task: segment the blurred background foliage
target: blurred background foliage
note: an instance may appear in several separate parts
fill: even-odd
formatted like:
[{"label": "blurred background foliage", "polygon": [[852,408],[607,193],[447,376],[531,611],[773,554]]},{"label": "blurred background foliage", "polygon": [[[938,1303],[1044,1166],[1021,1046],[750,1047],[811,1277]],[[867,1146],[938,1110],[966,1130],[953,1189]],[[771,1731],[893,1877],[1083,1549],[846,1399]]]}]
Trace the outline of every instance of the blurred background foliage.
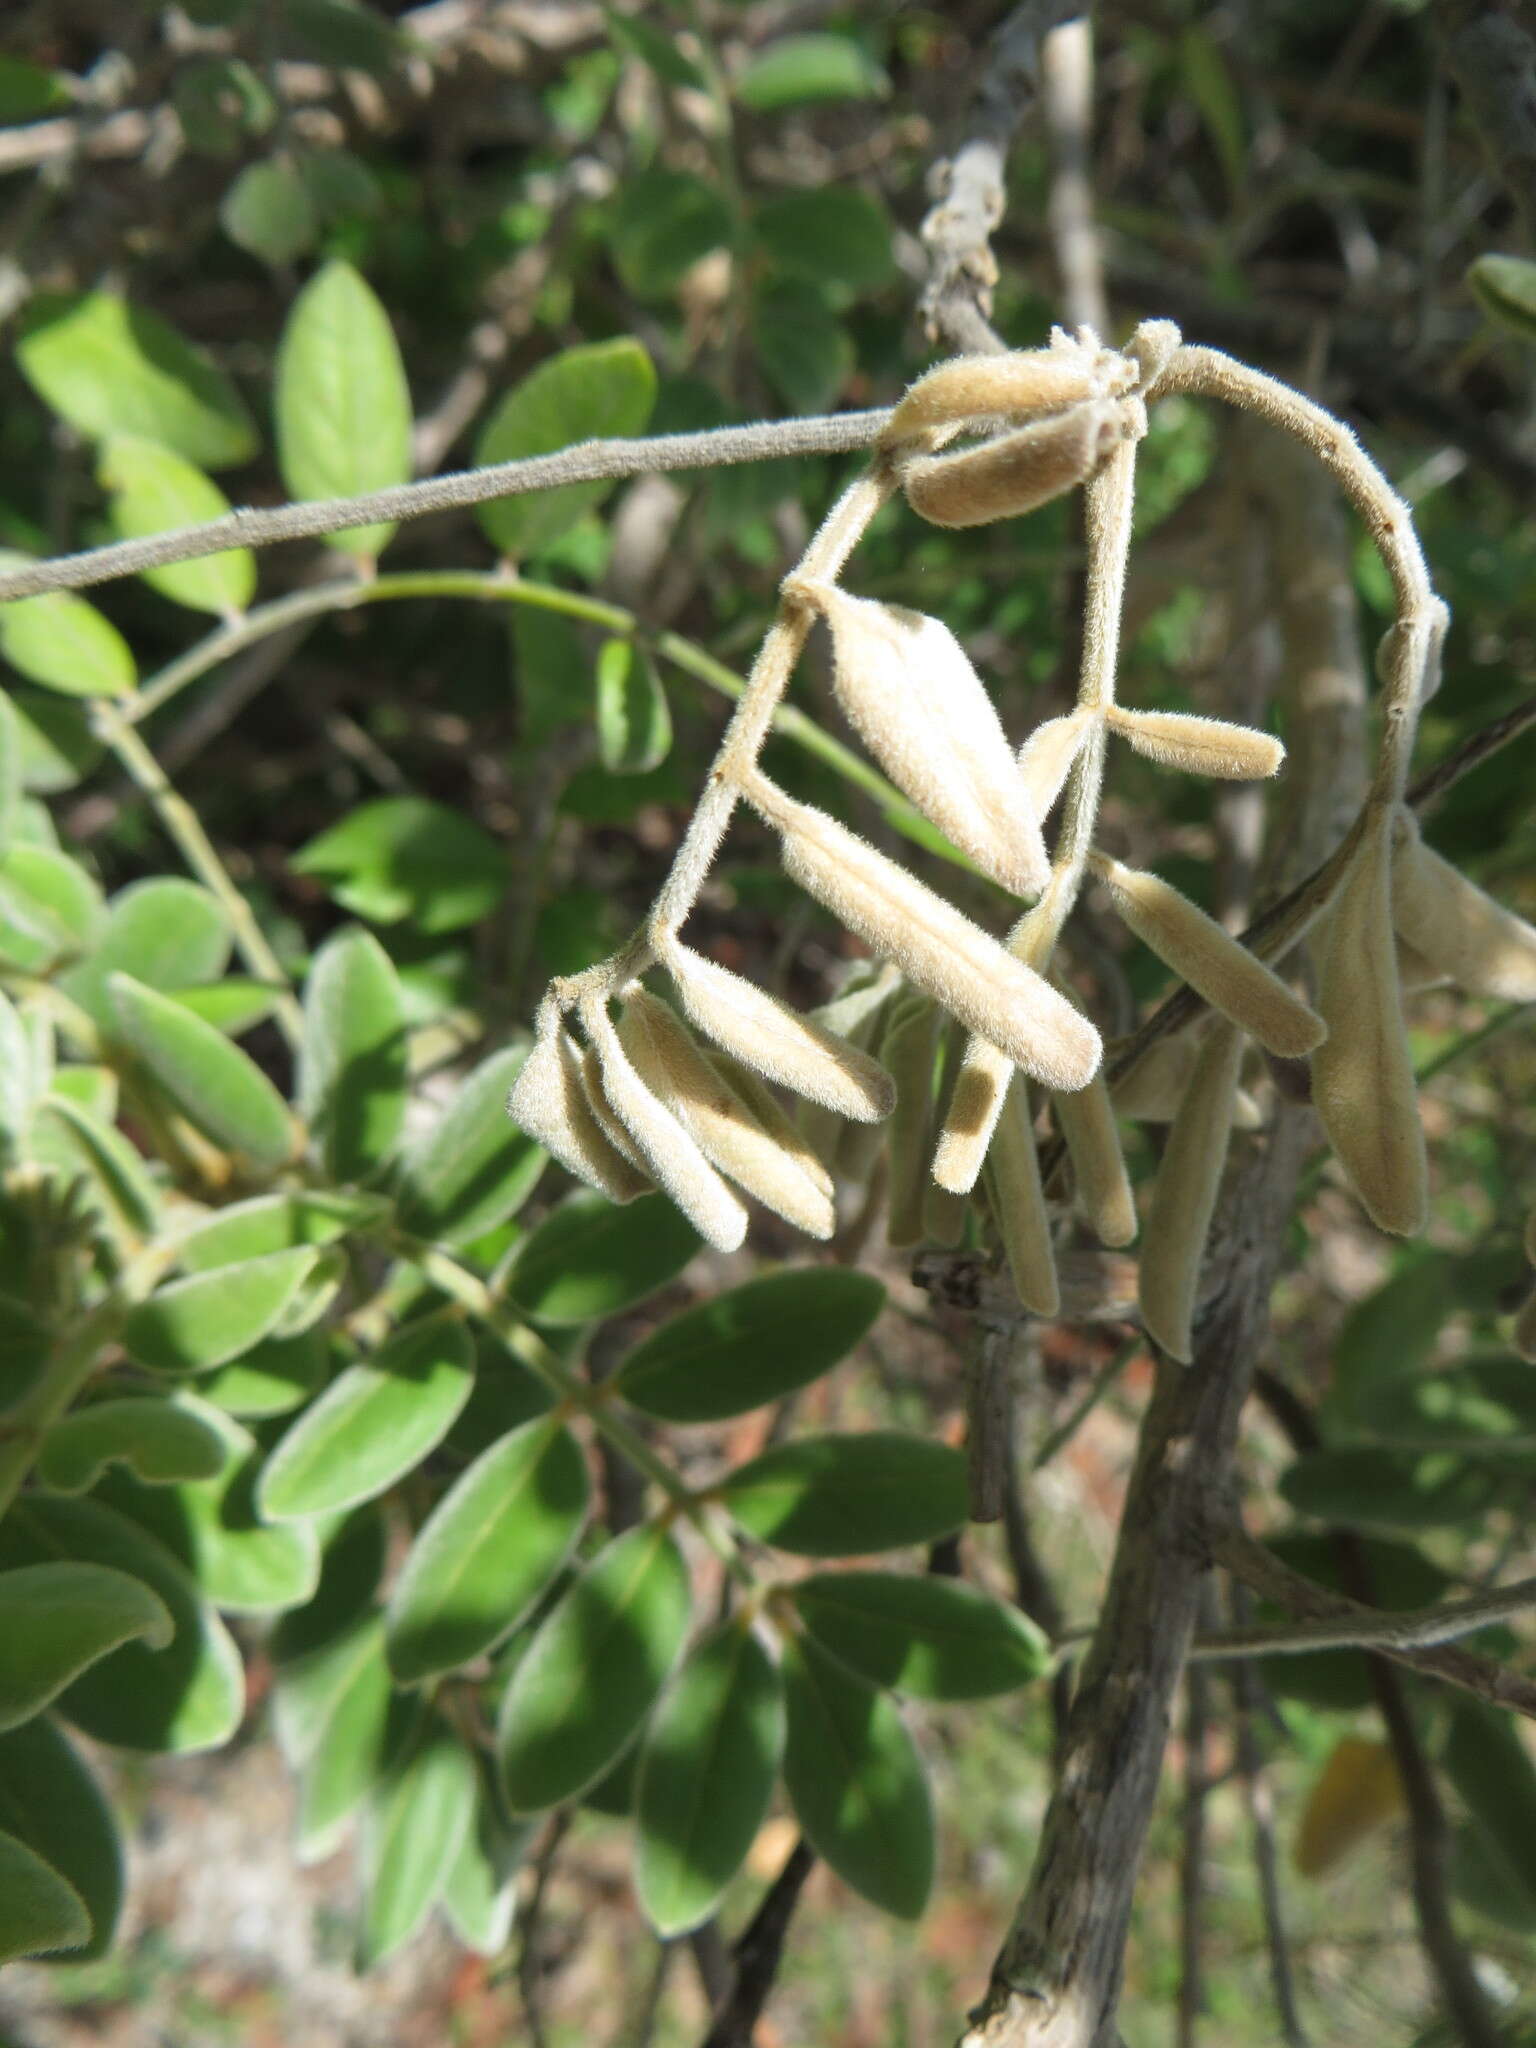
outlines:
[{"label": "blurred background foliage", "polygon": [[[618,435],[888,403],[933,354],[915,321],[931,165],[960,132],[998,9],[760,1],[437,0],[399,8],[337,0],[17,0],[0,26],[0,546],[40,557],[242,503],[272,503]],[[349,917],[371,928],[400,976],[420,1102],[525,1023],[543,981],[610,952],[650,901],[783,574],[851,465],[815,459],[576,491],[263,554],[254,587],[238,557],[94,591],[68,645],[0,623],[20,727],[30,845],[57,837],[110,895],[185,858],[104,736],[91,696],[137,678],[159,704],[140,723],[292,976]],[[1532,339],[1468,288],[1474,260],[1530,250],[1440,62],[1437,13],[1407,4],[1131,4],[1100,11],[1092,171],[1116,334],[1153,315],[1301,382],[1348,418],[1412,504],[1455,625],[1421,753],[1426,765],[1529,696],[1536,660]],[[1323,1167],[1296,1219],[1268,1368],[1277,1394],[1244,1452],[1256,1520],[1320,1577],[1319,1525],[1363,1526],[1376,1542],[1379,1597],[1411,1604],[1530,1569],[1536,1399],[1511,1367],[1503,1320],[1521,1287],[1518,1224],[1536,1186],[1536,1055],[1510,1013],[1439,992],[1414,1011],[1438,1190],[1429,1240],[1388,1249]],[[639,1938],[620,1823],[588,1805],[539,1835],[520,1883],[524,1942],[485,1962],[436,1932],[359,1985],[347,1969],[345,1853],[291,1882],[285,1789],[264,1732],[270,1653],[249,1629],[252,1714],[227,1758],[117,1773],[139,1833],[127,1936],[107,1961],[18,1971],[0,1997],[6,2034],[19,2043],[522,2038],[532,2009],[550,2043],[701,2039],[711,1963]],[[1165,2039],[1179,1996],[1179,1895],[1192,1798],[1207,1818],[1204,1992],[1211,2040],[1276,2039],[1250,1826],[1259,1753],[1279,1811],[1292,1958],[1307,2030],[1319,2042],[1439,2039],[1414,1939],[1403,1823],[1391,1782],[1329,1834],[1329,1785],[1369,1782],[1376,1728],[1357,1660],[1340,1654],[1266,1663],[1255,1691],[1214,1669],[1194,1689],[1149,1854],[1123,2018],[1128,2040]],[[1040,1685],[997,1704],[921,1710],[943,1832],[936,1901],[914,1935],[816,1872],[761,2041],[948,2040],[1003,1927],[1046,1792],[1052,1718]],[[1135,702],[1245,715],[1244,631],[1230,570],[1243,530],[1244,437],[1179,400],[1157,406],[1144,454],[1125,684]],[[954,535],[888,512],[859,556],[856,589],[940,613],[968,645],[1017,734],[1069,700],[1074,516],[1060,504],[1017,526]],[[852,1361],[802,1400],[797,1423],[959,1435],[966,1332],[874,1237],[863,1251],[893,1303]],[[1483,1740],[1428,1691],[1419,1705],[1458,1826],[1454,1879],[1467,1939],[1511,2012],[1531,1986],[1536,1870],[1467,1762]],[[1027,1489],[1034,1537],[1068,1621],[1092,1614],[1148,1373],[1132,1355],[1089,1420]],[[737,836],[699,906],[698,944],[805,1005],[826,1000],[857,949],[783,879],[762,833]],[[1536,735],[1528,732],[1458,784],[1428,826],[1433,844],[1527,917],[1536,916]],[[1218,844],[1205,791],[1125,756],[1105,816],[1127,849],[1215,908]],[[1048,148],[1031,125],[1014,153],[994,319],[1014,345],[1042,342],[1057,311]],[[1047,1440],[1114,1354],[1097,1335],[1060,1327],[1044,1333],[1025,1446]],[[657,1321],[753,1269],[704,1257],[592,1340],[608,1364]],[[776,739],[770,770],[794,792],[891,834],[825,753]],[[1093,965],[1126,1024],[1160,989],[1155,962],[1100,935]],[[220,1021],[285,1089],[289,1054],[259,993]],[[761,1833],[724,1914],[734,1932],[794,1838],[782,1815]],[[1380,568],[1359,540],[1354,570],[1366,648],[1389,616]],[[738,1463],[766,1441],[756,1422],[720,1425],[688,1455]],[[1017,1590],[1018,1548],[977,1535],[973,1577]],[[489,1266],[561,1196],[553,1173],[484,1254]],[[1531,1812],[1529,1746],[1504,1749],[1510,1810]],[[543,596],[511,604],[483,581],[508,557]],[[791,700],[836,730],[814,661]],[[996,921],[982,886],[933,862],[931,874]],[[1328,1449],[1296,1459],[1295,1406],[1325,1432]],[[230,622],[253,606],[293,606],[260,638]],[[1485,1646],[1533,1668],[1529,1627]],[[295,368],[297,307],[309,304],[314,360]],[[421,579],[400,601],[372,602],[372,577]],[[771,1223],[754,1244],[769,1259],[798,1249]],[[305,600],[339,575],[362,599]]]}]

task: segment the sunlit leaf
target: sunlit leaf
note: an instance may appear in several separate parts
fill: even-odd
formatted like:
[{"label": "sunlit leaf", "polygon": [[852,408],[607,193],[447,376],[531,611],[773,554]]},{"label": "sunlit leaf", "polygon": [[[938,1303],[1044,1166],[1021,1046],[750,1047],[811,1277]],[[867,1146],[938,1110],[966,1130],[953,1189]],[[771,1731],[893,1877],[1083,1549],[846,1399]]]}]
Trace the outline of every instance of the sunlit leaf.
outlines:
[{"label": "sunlit leaf", "polygon": [[16,1727],[42,1710],[76,1677],[119,1646],[137,1639],[162,1650],[171,1640],[174,1622],[164,1603],[142,1581],[118,1570],[91,1563],[59,1562],[0,1570],[0,1731]]},{"label": "sunlit leaf", "polygon": [[[98,479],[109,494],[112,527],[120,538],[131,539],[214,520],[230,511],[226,496],[200,469],[170,449],[143,437],[123,435],[110,439],[102,449],[98,464]],[[257,574],[254,553],[244,548],[142,572],[144,581],[177,604],[217,615],[244,611],[255,591]]]},{"label": "sunlit leaf", "polygon": [[960,1528],[967,1516],[965,1460],[957,1451],[923,1438],[891,1431],[874,1430],[859,1434],[812,1436],[776,1446],[727,1475],[720,1497],[735,1520],[759,1538],[786,1550],[812,1556],[849,1556],[931,1541]]},{"label": "sunlit leaf", "polygon": [[355,928],[333,936],[317,953],[304,987],[305,1030],[298,1074],[298,1101],[329,1179],[345,1182],[367,1178],[391,1157],[404,1122],[408,1057],[403,1001],[397,976],[387,955],[371,935]]},{"label": "sunlit leaf", "polygon": [[594,1193],[580,1191],[567,1198],[531,1233],[520,1251],[506,1286],[510,1299],[529,1316],[553,1324],[578,1324],[612,1315],[646,1297],[675,1277],[699,1249],[702,1240],[671,1203],[660,1195],[646,1196],[620,1209]]}]

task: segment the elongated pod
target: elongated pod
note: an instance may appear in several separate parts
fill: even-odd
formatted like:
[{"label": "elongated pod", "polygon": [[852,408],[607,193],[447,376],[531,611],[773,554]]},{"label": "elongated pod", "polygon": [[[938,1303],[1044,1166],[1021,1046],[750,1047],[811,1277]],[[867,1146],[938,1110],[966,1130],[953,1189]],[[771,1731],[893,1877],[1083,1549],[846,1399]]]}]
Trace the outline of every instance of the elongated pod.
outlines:
[{"label": "elongated pod", "polygon": [[1021,1076],[1014,1076],[1002,1107],[986,1169],[988,1192],[1016,1290],[1023,1305],[1038,1316],[1051,1317],[1059,1312],[1060,1296],[1049,1218],[1044,1198],[1027,1088]]},{"label": "elongated pod", "polygon": [[649,1190],[651,1182],[610,1138],[589,1103],[582,1084],[580,1051],[559,1025],[539,1036],[508,1097],[508,1110],[514,1121],[569,1172],[615,1202],[624,1203]]},{"label": "elongated pod", "polygon": [[1513,1002],[1536,1002],[1536,929],[1496,901],[1421,840],[1415,815],[1403,805],[1394,817],[1395,847],[1391,880],[1393,921],[1400,937],[1418,955],[1470,994]]},{"label": "elongated pod", "polygon": [[1233,1025],[1219,1021],[1200,1050],[1185,1098],[1170,1127],[1167,1146],[1157,1172],[1142,1237],[1138,1292],[1143,1322],[1149,1334],[1174,1358],[1188,1364],[1193,1359],[1192,1329],[1205,1250],[1228,1149],[1243,1038]]},{"label": "elongated pod", "polygon": [[1090,402],[957,453],[915,459],[903,469],[903,487],[909,505],[924,518],[946,528],[966,528],[1029,512],[1090,479],[1127,431],[1125,409],[1113,402]]}]

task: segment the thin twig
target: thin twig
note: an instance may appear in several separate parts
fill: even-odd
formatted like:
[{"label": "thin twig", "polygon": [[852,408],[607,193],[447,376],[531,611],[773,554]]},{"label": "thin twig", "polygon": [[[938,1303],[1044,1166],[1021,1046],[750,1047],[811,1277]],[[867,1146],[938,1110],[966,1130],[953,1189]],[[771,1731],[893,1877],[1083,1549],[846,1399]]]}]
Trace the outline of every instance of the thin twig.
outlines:
[{"label": "thin twig", "polygon": [[1495,1592],[1413,1610],[1342,1615],[1292,1626],[1231,1628],[1210,1631],[1196,1638],[1190,1653],[1192,1659],[1207,1660],[1265,1654],[1299,1654],[1326,1648],[1425,1648],[1446,1643],[1536,1606],[1536,1578],[1528,1578]]},{"label": "thin twig", "polygon": [[[1177,2048],[1196,2048],[1200,2017],[1206,2008],[1203,1980],[1206,1809],[1210,1785],[1207,1763],[1209,1689],[1205,1674],[1197,1667],[1187,1671],[1185,1683],[1184,1771],[1185,1779],[1179,1883],[1180,1913],[1180,1974],[1177,2015]],[[1209,1588],[1202,1593],[1202,1612],[1209,1610]]]},{"label": "thin twig", "polygon": [[786,1861],[733,1950],[735,1976],[729,1995],[714,2016],[701,2048],[751,2048],[756,2025],[775,1982],[791,1920],[806,1881],[817,1859],[803,1837],[798,1838]]},{"label": "thin twig", "polygon": [[[1251,1662],[1238,1663],[1233,1678],[1235,1701],[1235,1761],[1249,1817],[1255,1869],[1259,1886],[1277,2014],[1286,2048],[1311,2048],[1298,2009],[1280,1885],[1271,1790],[1264,1768],[1255,1728],[1260,1683]],[[1248,1590],[1234,1580],[1229,1582],[1234,1622],[1240,1626],[1247,1619]]]}]

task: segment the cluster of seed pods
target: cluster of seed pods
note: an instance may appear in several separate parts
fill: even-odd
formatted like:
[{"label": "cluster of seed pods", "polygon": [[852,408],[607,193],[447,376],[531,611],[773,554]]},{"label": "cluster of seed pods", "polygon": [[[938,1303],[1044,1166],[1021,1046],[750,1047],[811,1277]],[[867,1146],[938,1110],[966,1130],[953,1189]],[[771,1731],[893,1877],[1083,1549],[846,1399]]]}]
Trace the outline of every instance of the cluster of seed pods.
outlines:
[{"label": "cluster of seed pods", "polygon": [[[1106,1245],[1140,1242],[1140,1309],[1149,1332],[1173,1357],[1189,1359],[1205,1247],[1232,1132],[1262,1121],[1240,1078],[1246,1043],[1311,1067],[1312,1096],[1347,1178],[1381,1228],[1414,1235],[1427,1221],[1427,1171],[1403,1006],[1404,991],[1445,980],[1479,996],[1536,1001],[1536,933],[1424,846],[1403,793],[1419,710],[1436,685],[1446,610],[1432,590],[1408,513],[1345,427],[1289,387],[1149,322],[1118,352],[1085,329],[1032,351],[950,361],[918,380],[895,409],[870,466],[846,490],[781,588],[781,602],[669,876],[642,927],[613,959],[550,985],[509,1112],[571,1172],[619,1202],[660,1186],[716,1247],[741,1244],[751,1196],[817,1239],[833,1235],[837,1181],[869,1170],[869,1126],[888,1126],[891,1241],[957,1241],[970,1200],[989,1213],[1025,1307],[1045,1317],[1058,1310],[1051,1207],[1041,1183],[1032,1085],[1045,1093],[1068,1150],[1077,1209]],[[1255,951],[1246,948],[1172,885],[1098,851],[1093,839],[1111,737],[1169,769],[1243,781],[1275,775],[1284,749],[1269,733],[1214,718],[1120,706],[1114,689],[1138,449],[1150,401],[1174,391],[1223,398],[1300,437],[1345,491],[1383,555],[1398,608],[1379,654],[1381,737],[1369,795],[1333,859]],[[938,618],[853,594],[841,580],[868,523],[896,492],[930,522],[958,528],[1017,516],[1079,486],[1086,490],[1087,565],[1082,672],[1076,705],[1014,743],[960,643]],[[833,691],[851,726],[890,779],[971,864],[1026,906],[998,938],[836,819],[789,796],[758,765],[774,712],[815,624],[830,635]],[[685,945],[679,936],[739,802],[778,834],[785,870],[884,963],[823,1012],[805,1017]],[[1051,972],[1064,927],[1090,878],[1122,920],[1215,1014],[1152,1047],[1110,1094],[1103,1078],[1101,1034]],[[1168,1120],[1168,1141],[1140,1223],[1120,1147],[1116,1115]],[[1316,967],[1310,1003],[1270,962],[1291,962],[1307,938]],[[773,1089],[802,1098],[793,1117]]]}]

